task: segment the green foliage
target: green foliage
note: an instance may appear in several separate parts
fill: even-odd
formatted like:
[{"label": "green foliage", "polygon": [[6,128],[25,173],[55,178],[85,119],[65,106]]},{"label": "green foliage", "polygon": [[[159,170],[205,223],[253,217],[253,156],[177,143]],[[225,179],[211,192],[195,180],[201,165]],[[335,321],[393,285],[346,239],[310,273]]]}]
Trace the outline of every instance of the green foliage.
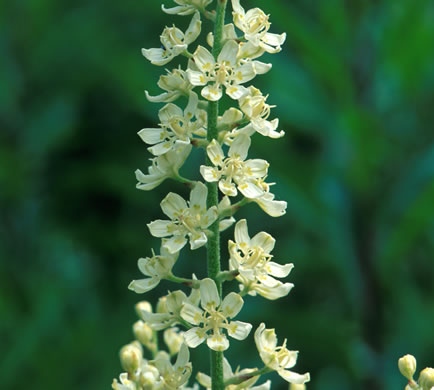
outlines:
[{"label": "green foliage", "polygon": [[[392,390],[405,387],[397,368],[397,359],[408,352],[417,356],[421,366],[434,365],[433,312],[434,286],[434,130],[433,92],[434,88],[434,3],[429,0],[296,0],[290,1],[270,0],[263,4],[245,0],[246,9],[258,5],[272,15],[272,31],[289,33],[283,53],[273,58],[273,72],[260,78],[263,93],[269,93],[286,134],[285,141],[256,140],[251,153],[271,162],[271,178],[280,177],[274,192],[289,202],[287,216],[275,220],[259,214],[248,219],[251,232],[265,230],[278,239],[274,257],[296,263],[290,280],[297,285],[288,297],[271,306],[264,302],[247,307],[247,320],[257,326],[267,311],[267,326],[276,326],[278,333],[290,335],[289,345],[304,352],[296,365],[300,372],[311,371],[310,390],[379,389]],[[168,191],[183,192],[182,185],[169,182],[149,194],[135,190],[134,169],[147,167],[149,155],[135,132],[156,122],[156,106],[146,102],[142,90],[157,92],[158,71],[140,55],[140,47],[156,47],[156,33],[172,23],[171,17],[160,12],[160,1],[86,2],[32,0],[0,3],[0,333],[2,389],[106,389],[118,371],[117,349],[132,338],[129,326],[134,320],[133,306],[138,297],[125,288],[137,276],[136,259],[148,255],[155,244],[144,223],[160,216],[157,204]],[[244,350],[245,366],[258,365],[252,341],[252,350]],[[169,287],[164,284],[150,296],[157,297]],[[250,214],[255,205],[249,205],[241,213]],[[228,252],[222,244],[223,261]],[[176,274],[192,272],[186,268]]]}]

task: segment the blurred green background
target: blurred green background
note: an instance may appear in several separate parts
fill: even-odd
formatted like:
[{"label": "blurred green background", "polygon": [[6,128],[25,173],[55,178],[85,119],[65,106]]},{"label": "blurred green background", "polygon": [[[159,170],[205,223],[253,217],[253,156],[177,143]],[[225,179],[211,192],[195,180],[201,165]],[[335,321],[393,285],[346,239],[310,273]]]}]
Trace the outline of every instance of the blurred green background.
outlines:
[{"label": "blurred green background", "polygon": [[[237,217],[248,217],[251,236],[263,229],[278,239],[274,253],[276,261],[296,263],[288,280],[297,285],[289,296],[271,304],[263,298],[248,299],[240,318],[256,325],[265,320],[268,327],[276,327],[280,340],[287,336],[289,348],[301,350],[295,372],[311,371],[310,390],[394,390],[404,388],[405,382],[397,370],[397,358],[406,353],[416,354],[420,368],[434,364],[434,8],[432,0],[245,0],[245,8],[259,6],[272,15],[272,31],[289,33],[281,54],[264,58],[274,63],[272,71],[254,81],[277,107],[273,110],[287,134],[281,141],[255,136],[250,156],[265,158],[271,163],[270,176],[276,196],[289,202],[286,216],[276,219],[264,215],[255,204],[247,206]],[[126,289],[131,279],[140,277],[135,261],[159,246],[146,229],[146,222],[162,217],[158,204],[169,190],[186,194],[184,187],[169,181],[151,192],[136,191],[134,169],[146,170],[150,154],[135,133],[142,128],[156,126],[159,106],[147,102],[142,91],[159,92],[156,83],[163,69],[151,65],[139,54],[142,47],[159,47],[158,35],[166,24],[187,25],[189,18],[168,16],[160,11],[160,1],[102,1],[17,0],[0,2],[0,383],[1,390],[107,389],[120,371],[118,349],[132,338],[130,327],[136,318],[132,305],[140,299],[154,300],[173,286],[163,282],[157,290],[140,297]],[[260,365],[251,336],[246,343],[232,342],[231,354],[234,368]],[[177,274],[204,276],[204,249],[183,252]],[[196,152],[187,165],[197,171],[203,156]],[[204,345],[191,353],[196,360],[207,352]],[[287,386],[273,373],[274,386],[282,390]]]}]

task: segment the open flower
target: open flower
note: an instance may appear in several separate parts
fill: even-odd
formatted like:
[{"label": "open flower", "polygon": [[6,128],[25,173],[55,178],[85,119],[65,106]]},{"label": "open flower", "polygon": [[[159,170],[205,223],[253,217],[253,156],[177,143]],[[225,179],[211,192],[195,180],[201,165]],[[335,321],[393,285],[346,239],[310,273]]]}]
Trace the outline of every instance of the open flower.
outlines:
[{"label": "open flower", "polygon": [[267,96],[263,96],[260,90],[252,86],[250,86],[247,93],[240,98],[240,108],[250,121],[249,125],[242,129],[243,131],[247,131],[249,135],[253,134],[255,131],[263,135],[272,138],[279,138],[286,134],[282,131],[278,132],[276,130],[280,121],[277,119],[270,121],[268,119],[272,106],[266,103]]},{"label": "open flower", "polygon": [[152,165],[148,167],[148,174],[146,175],[140,170],[135,171],[137,182],[136,188],[147,191],[154,189],[165,180],[172,177],[176,177],[180,168],[187,158],[191,151],[192,147],[191,145],[177,144],[176,147],[172,148],[169,152],[163,155],[150,159]]},{"label": "open flower", "polygon": [[[269,390],[271,385],[271,381],[269,380],[262,384],[254,387],[254,385],[260,377],[259,375],[246,380],[240,384],[230,385],[225,386],[225,390],[242,390],[246,389],[253,390]],[[248,368],[240,370],[239,366],[234,373],[228,361],[224,356],[223,361],[223,377],[225,382],[235,377],[242,376],[248,377],[251,373],[257,370],[256,368]],[[212,387],[211,377],[200,372],[197,375],[197,379],[200,384],[207,389],[210,390]]]},{"label": "open flower", "polygon": [[149,291],[156,287],[160,282],[163,279],[171,275],[172,269],[180,253],[171,254],[165,247],[165,240],[163,239],[159,257],[153,253],[153,256],[149,258],[140,258],[138,261],[138,269],[145,275],[150,277],[148,278],[137,280],[133,280],[128,287],[129,289],[134,291],[137,293],[144,293]]},{"label": "open flower", "polygon": [[[179,144],[186,145],[190,144],[191,138],[195,135],[206,137],[206,131],[205,127],[207,119],[206,111],[202,110],[198,110],[198,97],[196,93],[190,91],[189,101],[187,106],[184,111],[173,103],[166,104],[159,112],[160,128],[145,128],[138,132],[138,134],[144,142],[154,146],[147,148],[151,153],[157,156],[167,153]],[[192,120],[196,117],[196,121]]]},{"label": "open flower", "polygon": [[162,47],[160,48],[142,49],[142,53],[152,64],[160,66],[164,65],[171,61],[172,59],[186,51],[189,44],[196,40],[200,33],[201,29],[200,12],[196,12],[193,17],[190,24],[185,33],[185,34],[175,26],[171,27],[166,27],[163,31],[160,37]]},{"label": "open flower", "polygon": [[239,47],[235,41],[229,40],[223,47],[216,61],[211,53],[204,47],[198,46],[193,56],[197,70],[191,68],[187,70],[188,77],[192,85],[197,86],[204,86],[201,91],[202,96],[208,100],[213,101],[219,100],[222,96],[222,88],[224,85],[227,95],[236,100],[240,98],[246,92],[246,88],[240,85],[251,80],[256,76],[255,66],[251,62],[240,65],[237,64],[237,55]]},{"label": "open flower", "polygon": [[227,159],[225,157],[223,151],[219,143],[215,139],[207,146],[207,154],[215,167],[201,166],[200,171],[204,179],[209,182],[217,182],[222,193],[229,196],[236,196],[238,192],[237,189],[247,198],[258,198],[264,194],[264,190],[255,184],[256,179],[265,177],[269,166],[268,162],[262,159],[253,159],[245,161],[251,142],[250,137],[241,133],[235,139],[230,146]]},{"label": "open flower", "polygon": [[167,103],[172,102],[176,100],[181,96],[189,96],[190,91],[193,87],[188,80],[187,76],[185,71],[181,69],[174,69],[171,71],[167,71],[167,75],[161,75],[157,84],[160,88],[167,91],[157,96],[151,96],[148,91],[145,91],[145,95],[150,102],[159,103]]},{"label": "open flower", "polygon": [[269,53],[276,53],[281,50],[281,46],[284,42],[286,38],[286,34],[284,33],[279,35],[268,32],[271,24],[269,21],[269,16],[264,13],[261,9],[257,8],[250,9],[246,12],[240,4],[240,0],[232,0],[234,23],[244,34],[244,38],[254,47],[259,47]]},{"label": "open flower", "polygon": [[275,240],[272,236],[265,232],[258,233],[252,238],[249,237],[247,226],[247,221],[244,219],[238,222],[235,227],[235,242],[229,239],[229,248],[230,258],[229,262],[231,270],[238,270],[239,274],[236,278],[249,293],[251,295],[259,294],[268,299],[273,300],[287,295],[294,285],[291,283],[283,283],[275,279],[274,277],[282,278],[287,276],[294,266],[291,264],[281,265],[271,261],[273,256],[269,253],[273,250],[275,244]]},{"label": "open flower", "polygon": [[187,382],[192,372],[192,365],[189,361],[189,352],[188,347],[184,344],[181,345],[176,361],[172,366],[169,356],[161,354],[152,362],[159,371],[162,389],[172,390],[179,389]]},{"label": "open flower", "polygon": [[173,193],[169,193],[160,204],[163,211],[171,220],[157,220],[150,223],[148,227],[152,235],[156,237],[167,237],[172,236],[162,245],[171,253],[175,253],[181,250],[188,241],[186,237],[188,236],[191,249],[196,249],[206,244],[207,240],[206,229],[218,218],[218,213],[216,205],[207,210],[206,204],[208,189],[203,183],[197,182],[190,194],[190,201],[187,203],[180,195]]},{"label": "open flower", "polygon": [[229,342],[223,330],[226,330],[228,335],[238,340],[244,340],[250,332],[253,325],[239,321],[234,321],[230,322],[228,318],[233,318],[238,314],[242,307],[244,302],[240,295],[232,292],[227,295],[221,303],[215,282],[211,279],[207,278],[201,281],[200,288],[200,293],[202,310],[198,307],[188,303],[184,303],[181,313],[182,319],[196,326],[184,333],[184,337],[187,345],[192,348],[195,348],[206,340],[209,348],[216,351],[225,351],[229,346]]},{"label": "open flower", "polygon": [[136,383],[128,379],[128,373],[123,373],[121,374],[120,375],[120,381],[119,383],[117,379],[113,379],[112,388],[112,389],[117,390],[136,390]]},{"label": "open flower", "polygon": [[309,381],[310,377],[309,372],[302,375],[288,370],[296,364],[298,353],[298,351],[289,351],[286,347],[286,338],[282,346],[277,346],[277,338],[274,329],[265,329],[265,324],[262,322],[255,332],[255,342],[259,353],[262,360],[266,366],[274,370],[285,380],[290,383],[299,384],[303,384]]},{"label": "open flower", "polygon": [[168,14],[189,15],[199,10],[203,10],[214,0],[174,0],[178,6],[171,8],[166,8],[162,4],[162,10]]},{"label": "open flower", "polygon": [[170,293],[166,296],[160,298],[157,307],[157,313],[153,313],[147,310],[143,310],[139,309],[139,315],[153,330],[163,330],[180,322],[181,318],[180,314],[184,304],[188,303],[193,306],[197,306],[199,304],[200,294],[198,289],[193,289],[189,297],[184,292],[179,290]]}]

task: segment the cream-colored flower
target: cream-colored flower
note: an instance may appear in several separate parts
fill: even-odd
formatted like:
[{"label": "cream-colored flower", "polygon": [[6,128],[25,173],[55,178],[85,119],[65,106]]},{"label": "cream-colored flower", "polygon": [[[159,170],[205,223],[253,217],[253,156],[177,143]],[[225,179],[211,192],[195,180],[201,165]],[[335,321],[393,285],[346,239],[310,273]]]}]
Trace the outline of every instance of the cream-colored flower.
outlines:
[{"label": "cream-colored flower", "polygon": [[112,385],[112,389],[117,390],[136,390],[137,388],[136,383],[128,379],[128,373],[123,373],[121,374],[120,375],[120,382],[117,381],[117,379],[113,379]]},{"label": "cream-colored flower", "polygon": [[166,296],[160,297],[157,307],[157,313],[152,313],[146,310],[140,311],[140,316],[153,330],[162,330],[174,325],[181,321],[180,313],[185,303],[188,303],[193,306],[198,306],[200,298],[200,293],[198,289],[193,289],[189,297],[184,292],[179,290],[170,293]]},{"label": "cream-colored flower", "polygon": [[200,33],[201,29],[201,21],[199,12],[196,12],[193,17],[190,24],[185,33],[185,34],[175,26],[171,27],[166,27],[163,31],[160,37],[162,47],[160,48],[142,49],[142,53],[153,65],[163,66],[179,55],[185,52],[190,44],[196,40]]},{"label": "cream-colored flower", "polygon": [[162,4],[162,10],[168,14],[189,15],[197,11],[198,10],[202,11],[214,0],[173,0],[179,5],[172,8],[166,8]]},{"label": "cream-colored flower", "polygon": [[293,264],[281,265],[271,261],[273,256],[269,253],[273,250],[275,244],[275,240],[272,236],[265,232],[258,233],[252,238],[249,237],[247,226],[247,221],[245,219],[238,221],[235,227],[235,242],[229,240],[229,248],[230,258],[229,262],[231,270],[239,270],[239,275],[235,278],[241,283],[240,288],[247,289],[250,295],[255,295],[257,293],[266,298],[272,300],[280,298],[287,295],[294,285],[291,283],[283,283],[275,279],[275,277],[280,278],[286,277],[293,268]]},{"label": "cream-colored flower", "polygon": [[416,370],[417,363],[415,357],[411,355],[407,354],[399,359],[398,364],[399,369],[402,375],[408,379],[408,381],[413,380],[413,376]]},{"label": "cream-colored flower", "polygon": [[276,106],[271,106],[265,102],[268,96],[263,96],[260,90],[250,85],[247,92],[239,101],[241,109],[250,121],[249,125],[248,125],[241,130],[248,133],[248,135],[252,135],[255,131],[264,136],[272,138],[279,138],[286,134],[282,131],[278,132],[276,130],[279,123],[279,119],[268,120],[271,108]]},{"label": "cream-colored flower", "polygon": [[266,366],[274,370],[285,380],[290,383],[303,384],[310,380],[310,374],[306,373],[302,375],[291,371],[289,369],[295,366],[297,359],[298,351],[289,351],[286,347],[286,338],[282,346],[277,346],[277,338],[274,329],[266,329],[264,323],[261,323],[255,332],[255,342],[259,353],[262,360]]},{"label": "cream-colored flower", "polygon": [[244,340],[250,332],[253,325],[239,321],[228,321],[238,314],[242,307],[244,302],[240,295],[232,292],[227,295],[221,303],[215,282],[211,279],[207,278],[201,281],[200,286],[200,293],[202,310],[197,306],[187,303],[184,304],[180,313],[182,318],[186,321],[195,326],[184,333],[185,342],[190,348],[195,348],[206,340],[209,348],[216,351],[225,351],[229,346],[229,342],[223,330],[230,336],[238,340]]},{"label": "cream-colored flower", "polygon": [[163,243],[164,247],[171,253],[175,253],[181,250],[188,241],[186,237],[190,240],[190,247],[194,250],[206,244],[207,240],[206,230],[218,217],[218,213],[216,205],[207,210],[206,204],[208,189],[203,183],[197,182],[190,194],[190,201],[187,203],[180,195],[173,193],[169,193],[160,204],[163,211],[171,220],[157,220],[150,223],[148,227],[152,235],[156,237],[171,237]]},{"label": "cream-colored flower", "polygon": [[229,40],[223,47],[216,61],[213,56],[206,48],[199,45],[193,56],[197,70],[192,68],[187,70],[187,74],[191,84],[195,86],[203,86],[201,93],[204,98],[211,101],[217,101],[222,97],[224,85],[227,95],[236,100],[240,98],[246,92],[246,88],[241,85],[253,79],[256,75],[255,66],[251,63],[246,63],[238,66],[237,57],[239,46],[234,40]]},{"label": "cream-colored flower", "polygon": [[133,332],[136,339],[143,345],[147,348],[152,351],[156,351],[156,346],[153,335],[153,330],[149,326],[149,325],[144,322],[140,320],[134,323],[133,328]]},{"label": "cream-colored flower", "polygon": [[136,186],[137,189],[148,191],[154,189],[164,181],[169,178],[178,176],[178,172],[191,152],[192,147],[191,145],[178,144],[167,153],[163,155],[150,159],[151,164],[148,168],[148,174],[145,175],[141,170],[137,169],[135,172],[136,178],[138,182]]},{"label": "cream-colored flower", "polygon": [[[166,104],[159,112],[160,128],[144,128],[137,133],[144,142],[153,146],[147,149],[156,156],[162,155],[170,151],[178,145],[189,145],[194,134],[201,137],[206,137],[206,127],[207,118],[206,111],[202,110],[198,110],[198,97],[196,93],[190,91],[189,101],[187,106],[183,112],[180,107],[172,103]],[[196,118],[195,122],[192,118]]]},{"label": "cream-colored flower", "polygon": [[167,103],[172,102],[176,100],[181,96],[189,96],[190,91],[193,87],[188,80],[187,75],[185,71],[179,68],[180,69],[174,69],[171,71],[167,71],[167,75],[161,75],[157,84],[160,88],[167,91],[157,96],[151,96],[148,91],[145,91],[146,97],[150,102],[159,103]]},{"label": "cream-colored flower", "polygon": [[165,246],[167,240],[163,239],[161,248],[158,257],[154,252],[152,257],[142,258],[138,259],[138,268],[145,276],[149,276],[149,278],[134,280],[129,284],[128,288],[137,293],[144,293],[150,291],[158,285],[162,279],[164,279],[171,275],[172,269],[179,255],[179,252],[173,254],[168,251]]},{"label": "cream-colored flower", "polygon": [[143,359],[143,353],[142,348],[139,342],[135,341],[131,343],[124,346],[120,351],[120,359],[122,367],[130,374],[134,373],[138,370],[142,363]]},{"label": "cream-colored flower", "polygon": [[192,365],[189,361],[189,351],[186,345],[182,344],[177,357],[176,361],[174,365],[171,364],[169,356],[165,356],[161,354],[152,362],[158,370],[160,375],[161,385],[161,390],[176,390],[181,388],[185,385],[192,373]]},{"label": "cream-colored flower", "polygon": [[286,38],[286,33],[280,34],[269,33],[268,31],[271,25],[269,21],[269,16],[264,13],[261,9],[257,8],[250,9],[246,12],[240,4],[240,0],[232,0],[234,24],[244,33],[244,37],[252,46],[260,48],[269,53],[276,53],[281,50],[281,46],[284,42]]},{"label": "cream-colored flower", "polygon": [[[255,376],[239,384],[233,385],[229,385],[225,386],[225,390],[242,390],[246,389],[253,390],[269,390],[271,385],[271,381],[269,380],[264,383],[260,385],[254,386],[254,385],[261,376]],[[255,368],[248,368],[240,370],[239,366],[234,373],[228,361],[225,357],[223,360],[223,373],[224,381],[227,381],[235,377],[242,376],[247,376],[258,369]],[[200,372],[197,375],[197,379],[200,384],[201,385],[209,390],[212,388],[211,383],[211,377]]]},{"label": "cream-colored flower", "polygon": [[269,163],[262,159],[253,159],[245,161],[251,142],[250,137],[241,133],[235,139],[230,146],[227,159],[225,157],[223,151],[219,143],[215,139],[207,146],[207,152],[208,156],[214,165],[214,167],[204,166],[200,166],[200,171],[204,179],[209,182],[218,182],[219,189],[226,195],[231,196],[237,196],[238,190],[247,198],[257,198],[262,196],[265,192],[254,182],[259,178],[264,178],[267,174]]}]

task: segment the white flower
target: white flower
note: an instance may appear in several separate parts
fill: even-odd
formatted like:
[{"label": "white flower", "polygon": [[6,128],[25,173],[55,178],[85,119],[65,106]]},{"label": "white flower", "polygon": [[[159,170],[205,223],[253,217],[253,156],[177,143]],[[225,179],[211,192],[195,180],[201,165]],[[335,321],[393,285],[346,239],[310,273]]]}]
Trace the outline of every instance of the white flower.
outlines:
[{"label": "white flower", "polygon": [[177,357],[175,364],[172,365],[168,356],[161,355],[154,360],[153,363],[159,372],[162,383],[161,389],[166,390],[175,390],[181,388],[188,380],[192,372],[192,365],[189,361],[189,351],[186,345],[182,344]]},{"label": "white flower", "polygon": [[192,289],[192,292],[189,297],[182,291],[178,290],[170,293],[166,296],[160,298],[157,307],[157,313],[152,313],[146,310],[140,311],[140,316],[153,330],[162,330],[174,325],[175,324],[180,322],[181,318],[180,314],[183,306],[186,302],[194,306],[199,304],[200,294],[198,289]]},{"label": "white flower", "polygon": [[[186,145],[190,144],[193,134],[206,138],[206,130],[204,126],[206,126],[207,116],[205,110],[197,110],[198,102],[198,97],[196,93],[190,91],[189,101],[187,106],[184,111],[173,103],[166,104],[159,112],[160,128],[146,128],[139,131],[138,134],[144,142],[153,146],[147,149],[156,156],[162,155],[168,152],[178,145]],[[195,116],[197,121],[192,121]]]},{"label": "white flower", "polygon": [[181,69],[174,69],[171,71],[167,71],[167,74],[161,76],[157,84],[160,88],[167,91],[157,96],[151,96],[147,90],[145,92],[147,99],[151,102],[166,103],[173,102],[181,96],[188,96],[193,86],[189,82],[185,71]]},{"label": "white flower", "polygon": [[236,196],[238,192],[237,189],[247,198],[258,198],[264,194],[264,190],[255,184],[256,179],[265,177],[269,166],[268,162],[262,159],[253,159],[245,161],[251,142],[250,137],[241,133],[235,139],[230,147],[227,158],[225,158],[223,151],[219,143],[215,139],[207,146],[207,154],[215,167],[201,166],[200,171],[204,179],[209,182],[219,182],[219,188],[224,195],[232,196]]},{"label": "white flower", "polygon": [[164,65],[171,61],[172,59],[186,51],[189,44],[196,40],[200,33],[201,29],[200,12],[196,12],[193,17],[189,26],[185,33],[185,34],[175,26],[165,28],[160,37],[162,47],[160,48],[142,49],[142,53],[152,64],[160,66]]},{"label": "white flower", "polygon": [[144,322],[140,320],[136,322],[135,322],[133,326],[133,332],[136,339],[147,348],[150,350],[155,351],[156,347],[155,343],[153,339],[153,332],[152,328],[148,327],[150,326]]},{"label": "white flower", "polygon": [[[229,346],[229,342],[222,330],[225,329],[228,335],[238,340],[244,340],[250,332],[253,325],[239,321],[235,321],[229,322],[228,318],[233,318],[238,314],[242,307],[244,302],[240,295],[232,292],[227,295],[221,303],[215,282],[211,279],[207,278],[201,281],[200,288],[201,305],[203,310],[189,303],[185,303],[181,311],[181,317],[186,321],[196,326],[184,333],[185,342],[190,348],[195,348],[206,340],[209,348],[216,351],[221,351],[226,350]],[[196,325],[203,325],[201,328]]]},{"label": "white flower", "polygon": [[165,237],[172,236],[162,245],[171,253],[175,253],[181,250],[187,242],[187,235],[189,239],[191,249],[196,249],[206,244],[207,240],[206,229],[217,219],[218,215],[217,207],[214,206],[207,210],[206,204],[208,189],[202,182],[197,182],[190,194],[190,200],[188,204],[182,197],[174,193],[169,193],[160,204],[163,211],[171,220],[157,220],[150,223],[148,227],[152,235],[156,237]]},{"label": "white flower", "polygon": [[247,63],[242,65],[237,64],[238,43],[230,39],[223,47],[216,61],[213,56],[208,50],[201,46],[198,47],[193,56],[197,70],[191,68],[186,71],[191,84],[195,86],[204,86],[201,91],[202,96],[208,100],[213,101],[219,100],[222,96],[222,88],[224,85],[227,95],[236,100],[240,98],[246,91],[246,88],[240,85],[251,80],[256,76],[255,66],[251,63]]},{"label": "white flower", "polygon": [[165,241],[163,238],[159,256],[155,256],[154,252],[152,257],[142,258],[138,259],[138,268],[145,276],[149,276],[149,278],[134,280],[129,284],[128,288],[138,293],[144,293],[150,291],[158,285],[162,279],[164,279],[170,275],[173,267],[180,253],[171,254],[165,247]]},{"label": "white flower", "polygon": [[113,379],[112,388],[115,390],[135,390],[137,389],[136,384],[132,381],[128,379],[128,373],[124,373],[120,374],[120,383],[116,380],[118,379]]},{"label": "white flower", "polygon": [[162,10],[168,14],[189,15],[199,10],[203,10],[214,0],[174,0],[178,6],[171,8],[166,8],[162,4]]},{"label": "white flower", "polygon": [[168,178],[176,177],[180,168],[184,163],[191,151],[192,146],[190,145],[177,144],[175,148],[173,148],[167,153],[163,155],[150,159],[151,164],[148,168],[148,174],[146,175],[139,169],[135,171],[136,178],[138,182],[136,188],[147,191],[151,190],[155,188]]},{"label": "white flower", "polygon": [[150,362],[144,360],[141,367],[138,371],[135,376],[136,377],[136,381],[139,387],[138,390],[160,390],[162,387],[162,379],[160,374],[157,368]]},{"label": "white flower", "polygon": [[286,277],[293,268],[293,264],[281,265],[271,261],[273,256],[269,253],[273,250],[275,244],[275,240],[272,236],[265,232],[261,232],[257,234],[252,238],[249,237],[247,226],[247,221],[244,219],[237,222],[235,229],[235,242],[229,239],[230,266],[230,270],[238,270],[239,274],[236,278],[249,293],[251,295],[259,294],[268,299],[273,300],[287,295],[294,285],[291,283],[283,283],[273,278],[273,276],[279,278]]},{"label": "white flower", "polygon": [[309,381],[310,377],[309,372],[302,375],[296,373],[289,370],[291,368],[296,364],[298,353],[298,351],[289,351],[286,347],[286,338],[282,346],[277,346],[277,338],[274,329],[265,329],[265,324],[262,322],[255,332],[255,342],[261,358],[266,366],[274,370],[285,380],[290,383],[299,384],[303,384]]},{"label": "white flower", "polygon": [[286,134],[282,131],[278,132],[276,130],[278,126],[279,120],[275,119],[271,121],[267,121],[269,116],[271,108],[276,106],[271,106],[265,102],[268,96],[263,96],[260,90],[252,86],[250,86],[247,93],[243,95],[239,102],[241,109],[250,121],[249,125],[241,130],[251,135],[256,131],[262,135],[272,138],[279,138]]},{"label": "white flower", "polygon": [[259,47],[269,53],[276,53],[281,50],[281,46],[284,42],[286,38],[286,34],[284,33],[280,35],[271,33],[268,32],[271,24],[269,21],[269,16],[264,13],[260,8],[253,8],[246,12],[240,4],[240,0],[232,0],[234,23],[244,34],[244,38],[255,47]]},{"label": "white flower", "polygon": [[[257,386],[253,386],[261,376],[255,376],[251,378],[246,380],[240,384],[233,385],[229,385],[225,386],[225,390],[242,390],[246,389],[253,390],[269,390],[271,385],[271,381],[269,380],[262,384]],[[224,356],[223,361],[223,372],[224,382],[238,376],[249,376],[252,372],[256,371],[256,368],[248,368],[239,370],[239,366],[234,373],[227,359]],[[197,380],[201,385],[209,390],[212,388],[211,377],[200,372],[197,375]]]}]

